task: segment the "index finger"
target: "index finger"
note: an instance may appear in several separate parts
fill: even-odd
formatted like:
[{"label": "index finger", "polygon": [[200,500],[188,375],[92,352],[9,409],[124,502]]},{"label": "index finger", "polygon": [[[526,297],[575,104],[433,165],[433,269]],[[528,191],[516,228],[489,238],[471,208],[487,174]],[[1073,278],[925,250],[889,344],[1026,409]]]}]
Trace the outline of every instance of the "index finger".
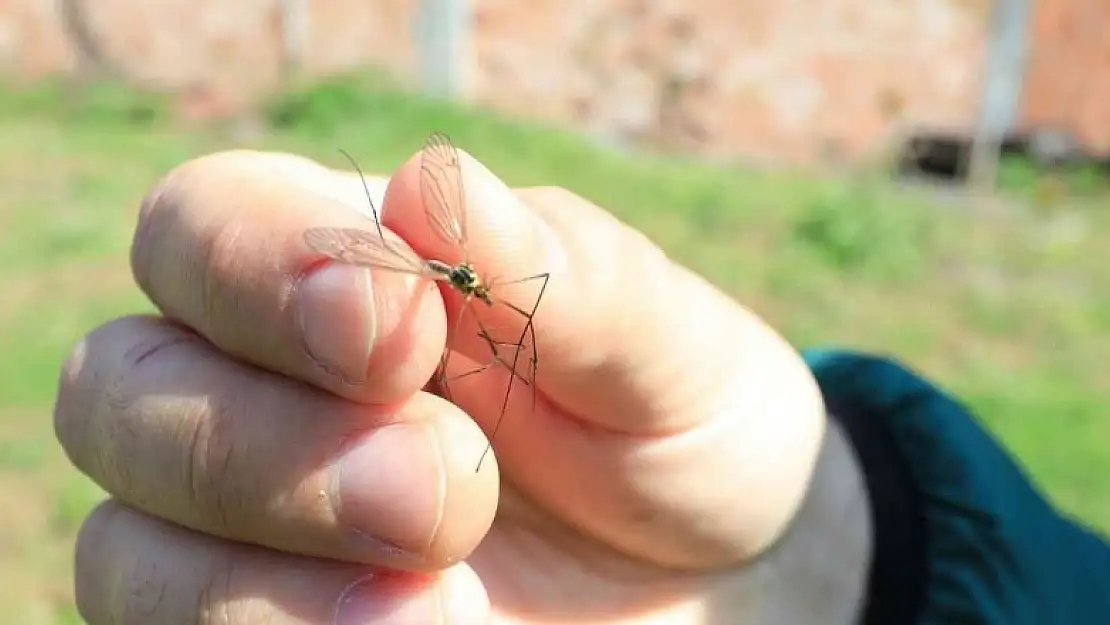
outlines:
[{"label": "index finger", "polygon": [[[800,488],[766,489],[768,475],[790,476],[783,483],[804,485],[810,465],[797,458],[818,446],[821,429],[820,395],[799,354],[754,315],[703,280],[672,261],[642,235],[582,198],[558,189],[530,189],[514,193],[474,159],[462,153],[468,259],[483,277],[512,279],[544,272],[551,274],[533,321],[538,357],[533,387],[540,391],[533,411],[529,390],[501,366],[457,381],[450,397],[476,419],[496,448],[498,467],[525,499],[575,527],[627,553],[671,567],[717,566],[741,560],[769,544],[800,501]],[[425,257],[457,262],[461,257],[455,245],[434,233],[422,206],[420,158],[413,158],[392,177],[385,199],[385,221]],[[528,321],[509,306],[481,304],[444,289],[450,327],[462,320],[449,345],[478,365],[489,360],[489,350],[472,319],[482,318],[482,326],[508,328],[499,339],[512,344]],[[536,303],[536,292],[520,282],[498,290],[499,296],[527,311]],[[746,486],[722,499],[720,479]],[[514,381],[506,411],[502,402],[508,382]],[[755,517],[748,502],[762,498]]]},{"label": "index finger", "polygon": [[[489,306],[444,288],[450,328],[459,323],[457,336],[449,337],[452,347],[479,364],[489,361],[489,345],[479,335],[480,330],[501,329],[495,338],[507,344],[519,340],[529,319],[519,311],[532,312],[536,343],[537,366],[536,385],[548,402],[610,430],[639,434],[676,432],[697,424],[708,385],[720,384],[727,377],[714,364],[733,360],[732,348],[746,329],[741,308],[703,281],[673,263],[647,239],[602,210],[568,192],[553,189],[512,192],[480,163],[460,149],[466,239],[464,249],[439,232],[427,192],[427,168],[419,154],[404,164],[391,179],[385,198],[384,223],[408,241],[421,256],[453,264],[471,262],[484,282],[493,284],[498,305]],[[676,377],[696,378],[705,382],[681,388],[673,383]],[[549,280],[527,280],[539,274],[549,274]],[[519,372],[526,357],[523,352],[517,363]]]}]

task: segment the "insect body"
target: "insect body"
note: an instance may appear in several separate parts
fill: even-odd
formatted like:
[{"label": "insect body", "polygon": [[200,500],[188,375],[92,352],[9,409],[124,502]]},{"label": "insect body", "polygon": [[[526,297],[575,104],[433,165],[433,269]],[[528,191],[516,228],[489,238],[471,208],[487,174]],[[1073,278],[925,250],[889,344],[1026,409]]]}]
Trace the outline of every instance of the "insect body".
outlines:
[{"label": "insect body", "polygon": [[[496,364],[506,366],[510,371],[502,408],[490,437],[491,443],[506,412],[514,378],[520,379],[533,387],[533,406],[535,402],[535,378],[538,361],[536,354],[535,331],[532,321],[547,285],[549,273],[542,273],[502,283],[509,284],[538,280],[544,281],[531,311],[496,297],[492,291],[493,281],[484,281],[468,260],[464,194],[458,153],[448,138],[440,133],[433,133],[426,143],[421,155],[420,187],[429,226],[441,239],[456,246],[462,254],[462,261],[454,265],[442,261],[422,258],[397,239],[387,237],[363,177],[363,183],[373,216],[376,232],[350,228],[310,228],[303,233],[304,242],[316,252],[340,262],[418,276],[447,283],[464,298],[464,312],[475,298],[492,307],[499,302],[526,319],[518,341],[496,341],[476,317],[480,337],[489,347],[493,355],[492,362],[452,379],[456,379],[483,371]],[[518,359],[528,338],[533,346],[530,361],[531,381],[517,373]],[[450,393],[446,371],[451,350],[449,346],[444,352],[439,366],[441,387],[450,401]],[[512,348],[514,352],[511,364],[502,358],[498,350],[501,346]],[[461,310],[451,336],[456,335],[462,317]],[[350,155],[343,151],[361,177],[362,173]]]},{"label": "insect body", "polygon": [[465,297],[476,297],[491,307],[494,303],[489,288],[481,279],[473,267],[466,263],[453,266],[439,261],[429,260],[427,262],[430,269],[443,275],[450,284],[461,294]]}]

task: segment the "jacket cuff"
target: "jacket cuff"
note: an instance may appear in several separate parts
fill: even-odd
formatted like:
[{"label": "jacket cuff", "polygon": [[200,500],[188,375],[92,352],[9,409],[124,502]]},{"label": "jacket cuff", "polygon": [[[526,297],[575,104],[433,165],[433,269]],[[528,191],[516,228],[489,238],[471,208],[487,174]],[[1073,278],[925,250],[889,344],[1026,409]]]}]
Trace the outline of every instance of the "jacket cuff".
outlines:
[{"label": "jacket cuff", "polygon": [[961,623],[969,625],[1068,623],[1105,623],[1110,607],[1093,568],[1104,577],[1110,573],[1110,549],[1090,532],[1059,515],[998,443],[976,421],[965,407],[902,365],[885,358],[849,352],[815,350],[804,353],[818,381],[830,412],[840,420],[854,445],[865,476],[876,534],[865,623]]}]

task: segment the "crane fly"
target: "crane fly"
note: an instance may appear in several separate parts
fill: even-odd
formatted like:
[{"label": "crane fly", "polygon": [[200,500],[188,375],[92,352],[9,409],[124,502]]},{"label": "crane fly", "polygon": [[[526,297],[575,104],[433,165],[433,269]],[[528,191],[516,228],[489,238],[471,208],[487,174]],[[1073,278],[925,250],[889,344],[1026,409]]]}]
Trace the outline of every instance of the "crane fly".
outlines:
[{"label": "crane fly", "polygon": [[[534,410],[538,361],[533,319],[551,275],[547,272],[500,283],[508,285],[538,280],[543,281],[531,312],[496,296],[492,290],[496,280],[484,280],[469,261],[465,212],[465,193],[458,151],[446,135],[435,131],[426,142],[420,156],[420,182],[421,196],[430,229],[442,240],[456,247],[463,259],[457,264],[422,258],[408,247],[386,237],[363,173],[350,155],[341,150],[359,175],[371,209],[376,232],[350,228],[309,228],[302,234],[306,245],[318,253],[338,262],[417,276],[446,283],[463,297],[463,305],[448,338],[456,336],[464,313],[475,299],[491,307],[500,303],[525,318],[525,323],[517,342],[496,341],[475,315],[479,336],[489,347],[493,355],[491,362],[448,380],[447,367],[451,350],[449,345],[444,351],[439,364],[440,385],[447,399],[451,401],[449,382],[484,371],[498,364],[507,368],[510,372],[502,405],[487,446],[478,462],[477,471],[489,450],[505,415],[514,378],[532,386]],[[518,374],[518,359],[527,339],[531,340],[532,352],[530,359],[531,380]],[[501,356],[500,347],[515,348],[511,363]]]}]

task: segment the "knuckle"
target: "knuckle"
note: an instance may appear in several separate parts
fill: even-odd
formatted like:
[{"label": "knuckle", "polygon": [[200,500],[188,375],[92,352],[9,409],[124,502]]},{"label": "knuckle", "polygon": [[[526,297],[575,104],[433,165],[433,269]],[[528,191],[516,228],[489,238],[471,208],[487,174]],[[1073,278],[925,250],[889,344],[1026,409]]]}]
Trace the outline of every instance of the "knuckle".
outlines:
[{"label": "knuckle", "polygon": [[205,523],[218,533],[225,534],[233,526],[236,509],[232,504],[235,488],[229,470],[235,450],[228,428],[224,427],[231,415],[227,413],[207,415],[208,418],[191,420],[192,425],[184,458],[185,464],[183,474],[185,490],[190,508],[204,517]]},{"label": "knuckle", "polygon": [[75,562],[75,573],[79,586],[92,581],[86,574],[96,570],[103,564],[101,548],[107,543],[106,537],[117,514],[121,509],[118,503],[110,499],[101,502],[90,511],[80,526],[76,539]]},{"label": "knuckle", "polygon": [[197,303],[176,300],[175,296],[188,295],[190,290],[179,287],[205,278],[194,274],[199,268],[191,263],[211,260],[207,249],[221,229],[220,213],[214,212],[206,205],[226,195],[227,190],[236,188],[244,177],[257,169],[243,151],[225,151],[198,157],[175,167],[153,186],[142,201],[133,238],[130,257],[132,272],[140,288],[170,312],[179,313],[178,308]]},{"label": "knuckle", "polygon": [[[151,479],[151,475],[176,475],[182,496],[167,501],[183,501],[186,514],[219,531],[228,525],[227,481],[234,448],[230,428],[234,413],[233,405],[211,399],[227,395],[213,388],[205,401],[184,401],[177,403],[173,413],[153,413],[139,401],[149,396],[149,380],[175,384],[172,374],[151,372],[151,368],[182,360],[166,357],[168,352],[185,349],[191,352],[182,356],[193,361],[203,356],[196,351],[202,342],[196,335],[163,324],[157,330],[137,339],[117,357],[113,373],[106,377],[98,403],[102,414],[97,421],[104,424],[102,435],[105,460],[100,463],[109,483],[132,503],[144,509],[161,509],[154,501],[167,502],[165,484]],[[173,452],[162,456],[149,453],[150,444],[161,437]],[[163,471],[150,464],[179,463],[176,467],[163,464]],[[166,424],[166,416],[173,416],[174,425]],[[191,393],[174,393],[184,397]]]},{"label": "knuckle", "polygon": [[182,345],[197,342],[194,335],[155,319],[142,317],[125,317],[110,322],[93,331],[81,342],[65,365],[54,415],[56,436],[74,465],[104,488],[141,507],[152,494],[150,488],[143,489],[141,476],[149,472],[150,467],[142,466],[155,431],[157,419],[137,402],[149,395],[148,382],[159,378],[150,368],[163,366],[164,358],[151,358]]},{"label": "knuckle", "polygon": [[83,419],[83,406],[87,405],[82,388],[85,384],[84,380],[87,374],[89,353],[88,354],[88,337],[75,344],[62,367],[57,395],[53,409],[53,423],[55,436],[71,460],[75,460],[74,455],[78,448],[77,444],[86,440],[85,429],[88,419]]},{"label": "knuckle", "polygon": [[78,612],[89,624],[173,623],[196,622],[193,612],[197,602],[181,601],[183,592],[187,592],[194,577],[179,574],[172,564],[175,554],[174,541],[166,541],[166,532],[157,521],[110,501],[101,505],[89,516],[79,536],[75,561],[75,596]]},{"label": "knuckle", "polygon": [[120,364],[121,356],[147,343],[150,337],[148,332],[136,332],[136,318],[126,317],[111,321],[93,330],[73,348],[63,367],[53,414],[55,435],[62,447],[76,467],[105,487],[117,481],[120,476],[110,468],[119,464],[112,460],[113,453],[124,440],[112,436],[120,423],[119,408],[126,408],[126,376],[129,367]]},{"label": "knuckle", "polygon": [[166,247],[168,237],[173,230],[173,220],[185,204],[188,193],[188,181],[195,177],[190,173],[198,167],[198,162],[193,160],[174,168],[153,186],[141,202],[137,223],[132,242],[130,260],[133,275],[138,285],[150,294],[160,270],[158,259],[165,256],[158,252]]},{"label": "knuckle", "polygon": [[[240,406],[236,389],[243,379],[213,370],[204,373],[196,366],[210,356],[198,335],[155,318],[120,318],[93,331],[74,352],[65,374],[55,411],[56,435],[75,466],[105,489],[138,508],[197,523],[223,534],[248,515],[249,503],[232,470],[240,453],[234,441]],[[199,374],[194,382],[209,381],[202,396],[187,388],[177,372],[185,365]],[[152,395],[169,395],[179,398],[171,403],[149,401]]]},{"label": "knuckle", "polygon": [[117,548],[121,543],[117,536],[123,529],[120,522],[123,508],[112,500],[107,500],[93,509],[85,519],[77,535],[73,572],[74,580],[75,604],[80,615],[88,623],[112,623],[121,622],[118,614],[127,595],[122,590],[123,583],[130,575],[129,567],[118,565],[128,560],[126,552],[121,554]]},{"label": "knuckle", "polygon": [[197,272],[196,315],[198,328],[209,337],[219,337],[218,332],[232,328],[224,328],[230,314],[234,315],[243,304],[240,297],[238,280],[241,274],[242,255],[241,240],[245,230],[244,220],[232,214],[228,219],[212,230],[211,234],[198,242],[200,246],[197,256],[201,262]]}]

